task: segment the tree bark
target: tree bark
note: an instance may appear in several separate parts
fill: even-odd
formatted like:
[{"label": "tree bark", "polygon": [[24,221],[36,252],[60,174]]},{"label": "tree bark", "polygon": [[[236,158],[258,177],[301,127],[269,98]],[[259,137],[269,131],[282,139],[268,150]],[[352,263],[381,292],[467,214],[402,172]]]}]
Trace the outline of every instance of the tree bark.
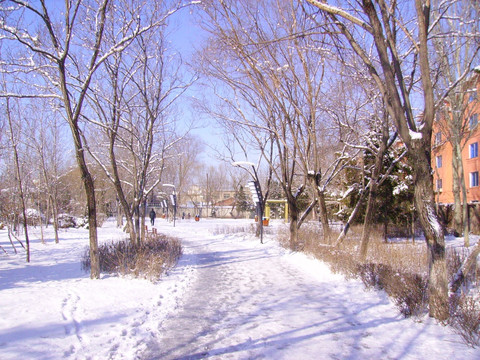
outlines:
[{"label": "tree bark", "polygon": [[460,163],[459,165],[458,150],[459,144],[453,138],[452,143],[453,147],[452,166],[452,181],[453,179],[452,189],[454,197],[453,220],[453,226],[456,233],[455,236],[459,236],[463,231],[462,219],[463,213],[463,209],[461,200],[461,196],[460,177],[463,176],[463,170],[461,173],[459,169]]},{"label": "tree bark", "polygon": [[[53,223],[54,231],[55,243],[57,244],[59,243],[58,228],[58,207],[56,199],[57,198],[51,195],[49,196],[50,200],[52,209]],[[47,223],[48,225],[48,220]]]},{"label": "tree bark", "polygon": [[95,192],[94,183],[90,173],[87,167],[85,159],[83,155],[83,150],[77,149],[77,162],[80,168],[84,187],[87,199],[87,206],[89,230],[90,260],[91,271],[90,276],[93,279],[100,279],[100,261],[98,249],[97,226]]},{"label": "tree bark", "polygon": [[[375,154],[375,160],[369,185],[369,193],[364,221],[361,241],[360,258],[361,261],[365,261],[367,254],[374,213],[374,206],[376,205],[377,193],[378,189],[381,184],[380,178],[383,167],[383,161],[388,148],[390,147],[391,143],[389,143],[388,117],[385,113],[382,129],[382,140]],[[394,167],[390,167],[386,172],[385,176],[389,175]],[[385,238],[386,240],[386,233]]]},{"label": "tree bark", "polygon": [[360,260],[365,261],[367,256],[369,240],[370,240],[370,235],[373,222],[374,208],[376,203],[377,193],[377,187],[376,183],[372,183],[372,186],[370,187],[365,216],[362,234],[360,252]]},{"label": "tree bark", "polygon": [[289,204],[289,210],[290,224],[289,228],[290,234],[290,242],[289,242],[291,251],[292,250],[298,250],[298,209],[295,202],[295,204]]},{"label": "tree bark", "polygon": [[467,190],[466,186],[464,173],[463,162],[461,155],[461,148],[459,146],[457,150],[460,154],[458,165],[460,185],[462,196],[462,212],[464,244],[465,248],[470,246],[469,237],[469,220],[468,211]]},{"label": "tree bark", "polygon": [[23,224],[25,232],[26,250],[26,263],[30,262],[30,245],[28,233],[28,223],[27,219],[25,198],[23,188],[22,174],[20,169],[20,165],[17,146],[17,141],[15,138],[11,114],[9,98],[6,98],[6,110],[10,133],[10,138],[12,145],[14,156],[15,167],[18,187],[23,217]]},{"label": "tree bark", "polygon": [[428,252],[429,274],[429,282],[428,286],[429,294],[429,312],[431,316],[439,320],[445,320],[449,317],[448,298],[448,286],[444,236],[442,227],[436,214],[433,187],[433,176],[430,164],[430,148],[422,141],[414,141],[411,150],[409,150],[409,158],[414,171],[414,187],[415,185],[414,197],[415,205],[418,215],[426,240]]},{"label": "tree bark", "polygon": [[321,172],[317,170],[317,173],[313,175],[309,175],[308,177],[312,183],[312,187],[314,188],[314,195],[317,199],[317,204],[319,205],[320,213],[319,215],[323,230],[324,234],[324,239],[326,242],[330,242],[331,231],[330,226],[328,220],[328,216],[326,204],[325,199],[325,192],[321,188]]},{"label": "tree bark", "polygon": [[134,244],[136,243],[136,236],[135,227],[133,221],[133,215],[129,205],[122,187],[115,154],[115,143],[116,135],[114,132],[109,138],[110,143],[109,146],[109,154],[110,164],[112,168],[112,172],[113,182],[116,192],[118,201],[120,203],[127,222],[127,230],[129,234],[131,243]]},{"label": "tree bark", "polygon": [[480,253],[480,241],[475,246],[472,251],[464,261],[462,265],[455,275],[453,279],[449,285],[450,290],[454,293],[458,290],[465,280],[468,273],[477,262],[477,258]]},{"label": "tree bark", "polygon": [[325,198],[325,192],[323,191],[318,190],[317,197],[318,195],[318,203],[320,211],[320,222],[321,222],[324,234],[324,238],[327,243],[330,243],[331,239],[331,232],[330,225],[328,219],[328,215],[326,203]]},{"label": "tree bark", "polygon": [[335,246],[339,246],[344,240],[352,224],[356,218],[361,205],[362,205],[366,193],[366,189],[362,189],[358,201],[348,220],[338,237],[335,243]]},{"label": "tree bark", "polygon": [[452,162],[453,172],[454,211],[454,224],[455,230],[458,234],[462,234],[464,238],[464,247],[470,247],[469,239],[468,210],[467,192],[464,173],[461,144],[454,138],[452,142],[453,150]]}]

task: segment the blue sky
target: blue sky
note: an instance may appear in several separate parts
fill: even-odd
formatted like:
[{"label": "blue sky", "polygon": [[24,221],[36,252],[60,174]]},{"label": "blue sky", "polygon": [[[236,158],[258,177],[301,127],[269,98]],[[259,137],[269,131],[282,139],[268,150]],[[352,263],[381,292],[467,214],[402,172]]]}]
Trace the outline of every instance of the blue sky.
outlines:
[{"label": "blue sky", "polygon": [[[178,50],[182,55],[183,60],[190,63],[195,61],[195,55],[196,51],[200,50],[208,35],[202,29],[197,22],[195,13],[192,7],[177,12],[171,19],[170,27],[172,32],[170,36],[172,46]],[[215,125],[214,120],[210,119],[206,119],[204,115],[197,114],[191,105],[190,97],[196,96],[200,90],[197,86],[193,85],[186,93],[185,99],[181,101],[181,111],[186,124],[193,121],[196,128],[191,133],[199,137],[206,145],[202,160],[208,163],[215,161],[215,152],[209,147],[222,148],[223,146],[220,130]]]}]

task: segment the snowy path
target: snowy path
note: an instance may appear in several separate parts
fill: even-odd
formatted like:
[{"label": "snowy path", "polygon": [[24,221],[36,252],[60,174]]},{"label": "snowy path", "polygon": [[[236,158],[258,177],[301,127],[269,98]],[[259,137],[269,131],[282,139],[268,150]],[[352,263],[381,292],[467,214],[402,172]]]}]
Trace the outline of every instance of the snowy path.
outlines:
[{"label": "snowy path", "polygon": [[[452,335],[450,331],[435,324],[429,319],[423,323],[415,323],[411,320],[402,318],[382,292],[366,292],[358,281],[346,281],[340,276],[332,274],[325,266],[300,254],[289,254],[279,248],[269,238],[263,246],[255,239],[236,236],[212,235],[193,226],[175,229],[176,234],[184,239],[186,254],[179,266],[192,266],[196,273],[196,277],[186,294],[183,307],[161,324],[159,331],[161,338],[148,344],[148,351],[141,357],[147,359],[340,359],[420,359],[479,358],[479,351],[466,351],[459,338]],[[455,345],[446,350],[442,343],[454,340],[462,351],[459,355]]]},{"label": "snowy path", "polygon": [[[46,360],[69,359],[79,360],[222,359],[457,359],[480,359],[480,350],[467,347],[459,336],[428,318],[420,322],[402,318],[383,292],[365,291],[361,283],[331,273],[325,265],[302,254],[289,252],[279,247],[271,234],[266,237],[263,245],[254,237],[244,232],[234,234],[232,229],[251,227],[250,220],[202,220],[198,222],[178,221],[176,228],[162,220],[157,221],[157,230],[182,238],[185,250],[178,266],[156,283],[146,280],[102,274],[102,280],[91,280],[80,268],[81,257],[88,243],[88,229],[70,229],[61,231],[59,244],[54,244],[51,229],[45,229],[46,244],[39,242],[39,230],[32,229],[32,263],[26,264],[23,252],[15,254],[10,249],[6,230],[0,230],[0,243],[9,253],[0,255],[0,360]],[[100,242],[117,240],[126,236],[109,220],[99,231]]]}]

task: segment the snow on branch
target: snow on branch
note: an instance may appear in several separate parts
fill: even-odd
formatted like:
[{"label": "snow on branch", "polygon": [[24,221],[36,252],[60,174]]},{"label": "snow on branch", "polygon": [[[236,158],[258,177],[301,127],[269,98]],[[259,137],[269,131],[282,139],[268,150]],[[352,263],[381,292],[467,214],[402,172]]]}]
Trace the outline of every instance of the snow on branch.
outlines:
[{"label": "snow on branch", "polygon": [[333,15],[337,15],[346,19],[357,25],[361,26],[364,29],[370,33],[372,33],[372,27],[364,21],[356,17],[341,9],[327,4],[316,0],[307,0],[309,3],[323,11],[329,13]]},{"label": "snow on branch", "polygon": [[54,94],[28,94],[8,93],[0,93],[0,98],[22,98],[26,99],[33,98],[47,98],[62,99],[62,97],[58,95]]}]

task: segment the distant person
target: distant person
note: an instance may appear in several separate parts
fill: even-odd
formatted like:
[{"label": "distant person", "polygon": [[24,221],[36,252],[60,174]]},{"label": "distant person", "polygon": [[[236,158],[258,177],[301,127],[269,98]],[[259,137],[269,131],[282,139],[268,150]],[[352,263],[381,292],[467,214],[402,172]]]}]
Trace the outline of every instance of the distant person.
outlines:
[{"label": "distant person", "polygon": [[153,208],[152,208],[149,215],[150,217],[152,227],[153,226],[154,226],[155,219],[156,217],[156,213]]}]

